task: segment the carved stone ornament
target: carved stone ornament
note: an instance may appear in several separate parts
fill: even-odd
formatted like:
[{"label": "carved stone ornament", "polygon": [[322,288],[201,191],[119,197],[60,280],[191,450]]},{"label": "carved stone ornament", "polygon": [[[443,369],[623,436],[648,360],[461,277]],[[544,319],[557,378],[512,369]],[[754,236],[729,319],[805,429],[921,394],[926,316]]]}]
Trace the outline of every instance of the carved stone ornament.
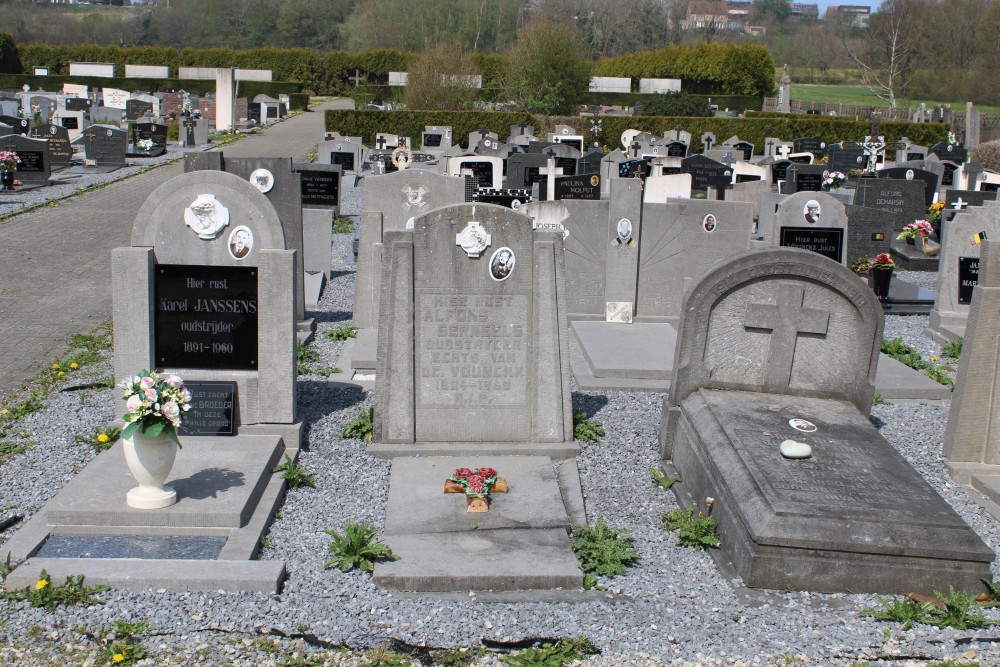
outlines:
[{"label": "carved stone ornament", "polygon": [[409,167],[412,162],[412,152],[408,149],[402,146],[396,148],[391,155],[391,160],[394,166],[399,170],[404,170]]},{"label": "carved stone ornament", "polygon": [[407,184],[402,190],[406,197],[406,201],[403,206],[405,210],[409,211],[411,207],[419,211],[423,211],[427,209],[429,205],[424,198],[429,192],[428,188],[422,185],[415,188]]},{"label": "carved stone ornament", "polygon": [[229,223],[229,211],[211,194],[203,194],[198,196],[184,212],[184,221],[201,239],[208,240],[216,238],[219,234]]},{"label": "carved stone ornament", "polygon": [[491,236],[479,222],[475,221],[470,221],[464,229],[460,233],[456,234],[456,244],[462,247],[470,258],[479,258],[491,242]]},{"label": "carved stone ornament", "polygon": [[268,170],[263,168],[259,168],[252,172],[249,179],[250,183],[256,187],[261,193],[267,193],[273,188],[275,180],[272,173]]}]

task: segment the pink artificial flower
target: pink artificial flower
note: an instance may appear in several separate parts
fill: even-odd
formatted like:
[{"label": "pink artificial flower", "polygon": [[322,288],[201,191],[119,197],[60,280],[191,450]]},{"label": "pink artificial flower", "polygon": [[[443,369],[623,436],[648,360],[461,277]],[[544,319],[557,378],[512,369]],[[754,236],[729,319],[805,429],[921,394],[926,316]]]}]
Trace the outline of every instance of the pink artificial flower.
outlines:
[{"label": "pink artificial flower", "polygon": [[471,469],[467,468],[460,468],[455,470],[454,475],[457,479],[465,479],[474,473]]}]

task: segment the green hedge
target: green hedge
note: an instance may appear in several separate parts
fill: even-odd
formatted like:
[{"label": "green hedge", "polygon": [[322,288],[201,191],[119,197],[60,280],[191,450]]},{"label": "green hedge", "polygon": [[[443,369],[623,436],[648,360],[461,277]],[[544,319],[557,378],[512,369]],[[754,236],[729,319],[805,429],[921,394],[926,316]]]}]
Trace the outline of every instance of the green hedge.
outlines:
[{"label": "green hedge", "polygon": [[654,51],[632,53],[596,61],[592,74],[600,76],[644,78],[678,78],[682,80],[684,93],[720,93],[738,95],[770,95],[774,93],[774,64],[772,56],[766,47],[749,43],[737,44],[712,43],[689,46],[673,46]]},{"label": "green hedge", "polygon": [[[0,74],[0,89],[20,89],[22,85],[27,84],[34,90],[46,90],[50,92],[61,90],[64,83],[82,84],[96,90],[105,87],[122,89],[128,91],[141,90],[150,92],[180,90],[200,95],[215,92],[216,86],[215,80],[136,78],[128,78],[116,77],[112,78],[53,75],[43,76],[8,74]],[[268,82],[252,81],[238,81],[237,95],[252,100],[257,94],[265,94],[276,98],[280,94],[294,94],[302,90],[302,84],[297,82],[277,81]]]},{"label": "green hedge", "polygon": [[309,95],[305,93],[289,93],[289,110],[305,110],[308,108],[309,100]]},{"label": "green hedge", "polygon": [[[870,123],[845,119],[785,115],[781,118],[737,118],[721,117],[701,118],[604,116],[598,139],[604,146],[612,149],[620,146],[620,136],[627,129],[633,128],[661,135],[679,125],[692,136],[694,150],[701,150],[700,137],[705,132],[713,132],[720,143],[734,134],[754,144],[758,153],[763,153],[765,137],[777,137],[787,140],[803,137],[821,137],[830,143],[841,141],[859,141],[870,132]],[[401,132],[417,140],[426,125],[451,126],[456,140],[465,144],[469,133],[480,128],[488,128],[506,140],[511,125],[522,123],[534,125],[537,136],[543,137],[558,124],[573,126],[590,141],[589,119],[581,117],[536,116],[526,113],[462,111],[409,111],[327,110],[325,120],[326,130],[352,136],[361,136],[366,145],[373,145],[376,132]],[[915,143],[929,146],[947,138],[948,126],[943,124],[892,122],[882,122],[881,127],[888,142],[905,136]]]}]

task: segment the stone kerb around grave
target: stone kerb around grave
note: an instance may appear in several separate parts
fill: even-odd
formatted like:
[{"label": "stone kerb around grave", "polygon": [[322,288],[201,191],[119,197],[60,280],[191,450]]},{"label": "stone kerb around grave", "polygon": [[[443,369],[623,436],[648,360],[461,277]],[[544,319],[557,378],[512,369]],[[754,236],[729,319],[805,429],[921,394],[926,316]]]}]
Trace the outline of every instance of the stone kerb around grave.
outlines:
[{"label": "stone kerb around grave", "polygon": [[808,251],[790,248],[745,252],[713,265],[686,291],[674,364],[674,374],[669,398],[665,400],[660,434],[662,454],[666,459],[682,401],[700,388],[746,391],[848,400],[867,416],[870,412],[884,320],[878,300],[850,271],[835,262]]},{"label": "stone kerb around grave", "polygon": [[563,296],[565,280],[560,232],[533,230],[530,217],[496,205],[460,204],[436,209],[414,219],[414,230],[386,233],[378,348],[378,383],[372,452],[378,456],[452,451],[433,446],[438,443],[455,443],[462,452],[471,442],[482,446],[474,451],[541,454],[561,458],[574,455],[568,352],[568,327]]},{"label": "stone kerb around grave", "polygon": [[[113,250],[114,344],[114,367],[116,380],[150,367],[177,373],[186,380],[226,380],[238,382],[237,424],[262,424],[292,425],[296,422],[295,317],[295,250],[287,250],[280,221],[271,203],[252,184],[230,173],[200,171],[180,175],[159,186],[141,206],[132,229],[131,246]],[[199,267],[253,269],[245,280],[255,281],[257,330],[256,351],[238,359],[231,366],[216,367],[210,359],[192,368],[164,367],[156,357],[157,272],[174,265]],[[297,446],[298,435],[281,427],[287,446]],[[125,405],[119,400],[114,408],[120,417]],[[205,215],[200,220],[194,209]],[[237,240],[248,241],[241,248]],[[247,349],[255,348],[251,339]]]}]

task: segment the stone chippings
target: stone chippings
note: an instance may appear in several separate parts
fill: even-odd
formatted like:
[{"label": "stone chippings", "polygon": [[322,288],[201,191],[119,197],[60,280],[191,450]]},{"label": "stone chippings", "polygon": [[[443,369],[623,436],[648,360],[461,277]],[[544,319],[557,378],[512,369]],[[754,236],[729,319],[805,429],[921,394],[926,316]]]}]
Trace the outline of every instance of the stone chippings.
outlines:
[{"label": "stone chippings", "polygon": [[[95,633],[116,619],[148,620],[158,634],[143,641],[157,665],[279,665],[293,657],[319,657],[331,665],[361,665],[361,650],[395,639],[413,645],[441,648],[542,637],[586,636],[604,651],[585,665],[846,665],[866,659],[871,664],[921,664],[932,659],[979,660],[982,665],[1000,664],[1000,647],[988,640],[997,632],[942,630],[923,625],[907,631],[857,615],[862,608],[879,604],[875,596],[748,591],[719,572],[708,554],[675,546],[673,536],[660,528],[660,514],[677,506],[673,494],[652,487],[648,470],[656,465],[660,394],[575,392],[573,406],[602,422],[608,434],[601,445],[585,445],[578,459],[590,523],[602,515],[611,526],[629,530],[643,559],[624,576],[603,582],[611,593],[581,602],[480,602],[473,594],[445,599],[391,594],[376,588],[367,574],[324,569],[329,538],[324,532],[350,520],[382,526],[390,463],[367,456],[361,441],[339,439],[342,427],[373,402],[371,392],[338,387],[317,376],[301,376],[299,398],[307,433],[300,462],[315,474],[318,488],[289,490],[261,558],[285,560],[289,576],[282,594],[129,592],[111,590],[101,596],[106,604],[45,610],[0,600],[0,665],[85,664],[100,648],[78,628]],[[116,393],[63,391],[19,425],[41,444],[0,467],[0,507],[30,516],[95,455],[72,439],[73,433],[88,433],[111,420]],[[1000,543],[1000,525],[947,477],[940,452],[948,404],[896,404],[874,407],[873,420],[886,437],[993,549]],[[351,236],[336,235],[332,255],[333,278],[314,312],[320,331],[350,324],[354,267],[343,262]],[[927,317],[887,317],[886,336],[900,335],[922,352],[935,347],[921,336]],[[335,365],[341,344],[316,336],[324,364]],[[345,214],[358,214],[362,192],[346,189]],[[94,379],[111,374],[109,359],[86,371]],[[490,654],[476,665],[498,665],[498,657]],[[353,650],[336,654],[326,649],[345,645]],[[1000,612],[990,609],[988,616],[1000,620]]]}]

